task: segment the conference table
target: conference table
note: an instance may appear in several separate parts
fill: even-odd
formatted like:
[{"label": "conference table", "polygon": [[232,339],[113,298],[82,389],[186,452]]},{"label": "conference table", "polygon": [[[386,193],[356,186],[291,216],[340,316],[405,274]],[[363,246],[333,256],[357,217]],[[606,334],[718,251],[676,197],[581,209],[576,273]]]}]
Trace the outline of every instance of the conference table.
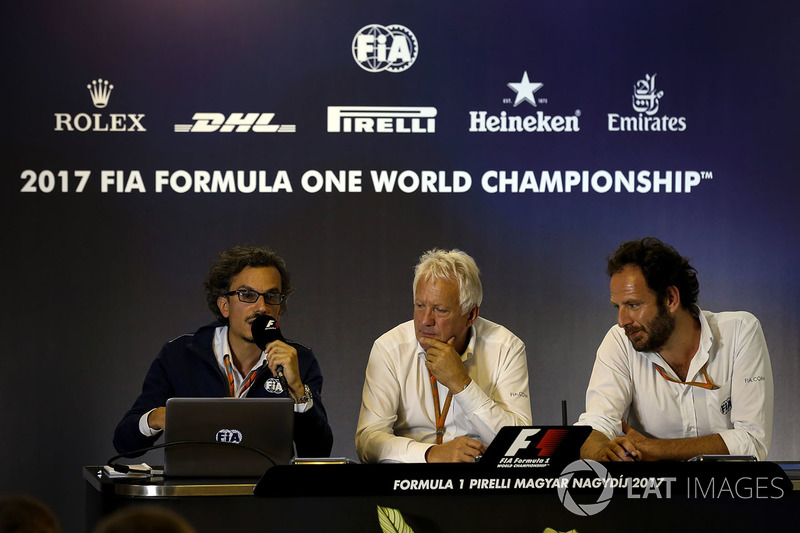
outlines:
[{"label": "conference table", "polygon": [[383,531],[401,531],[403,523],[415,533],[490,531],[501,528],[503,532],[588,531],[797,531],[800,506],[800,463],[732,462],[597,463],[577,460],[567,465],[505,467],[501,465],[355,464],[351,461],[333,464],[297,464],[272,467],[259,478],[223,479],[168,478],[158,475],[143,477],[110,477],[102,466],[84,466],[87,531],[91,531],[98,520],[117,509],[137,505],[159,505],[173,510],[186,517],[199,532],[242,531]]}]

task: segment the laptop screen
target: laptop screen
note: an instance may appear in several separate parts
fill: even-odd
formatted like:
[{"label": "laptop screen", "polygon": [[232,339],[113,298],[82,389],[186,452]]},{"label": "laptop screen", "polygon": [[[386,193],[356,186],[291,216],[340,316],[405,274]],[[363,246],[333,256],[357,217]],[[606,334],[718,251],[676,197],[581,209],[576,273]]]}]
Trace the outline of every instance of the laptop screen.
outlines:
[{"label": "laptop screen", "polygon": [[201,477],[259,477],[274,464],[289,464],[293,456],[294,402],[288,398],[170,398],[166,404],[166,426],[165,431],[164,476]]}]

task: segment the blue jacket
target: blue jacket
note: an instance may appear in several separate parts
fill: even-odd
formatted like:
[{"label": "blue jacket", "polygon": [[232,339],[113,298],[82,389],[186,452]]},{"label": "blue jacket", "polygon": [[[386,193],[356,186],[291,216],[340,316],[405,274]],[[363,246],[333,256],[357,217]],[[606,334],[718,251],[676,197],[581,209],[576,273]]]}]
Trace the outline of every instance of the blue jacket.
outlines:
[{"label": "blue jacket", "polygon": [[[214,333],[220,323],[214,323],[200,328],[192,335],[184,335],[166,343],[152,364],[146,376],[141,393],[115,429],[113,444],[120,454],[152,446],[160,435],[146,437],[139,430],[139,421],[142,415],[152,409],[165,405],[169,397],[225,397],[229,395],[228,379],[219,367],[212,348]],[[298,343],[286,341],[297,350],[299,369],[302,382],[310,388],[313,396],[313,407],[304,413],[295,413],[294,428],[294,440],[297,457],[326,457],[330,455],[333,438],[322,399],[323,378],[317,360],[310,349]],[[288,397],[288,390],[279,394],[265,390],[264,383],[273,374],[266,368],[260,374],[249,390],[247,397]]]}]

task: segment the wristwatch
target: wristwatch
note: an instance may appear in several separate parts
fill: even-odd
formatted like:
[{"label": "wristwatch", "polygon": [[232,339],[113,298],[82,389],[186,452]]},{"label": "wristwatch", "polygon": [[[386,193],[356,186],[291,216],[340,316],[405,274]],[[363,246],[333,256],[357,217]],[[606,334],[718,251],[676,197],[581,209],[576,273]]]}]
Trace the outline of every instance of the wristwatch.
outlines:
[{"label": "wristwatch", "polygon": [[304,391],[303,395],[299,397],[294,399],[295,404],[304,404],[310,401],[313,397],[308,385],[304,385]]}]

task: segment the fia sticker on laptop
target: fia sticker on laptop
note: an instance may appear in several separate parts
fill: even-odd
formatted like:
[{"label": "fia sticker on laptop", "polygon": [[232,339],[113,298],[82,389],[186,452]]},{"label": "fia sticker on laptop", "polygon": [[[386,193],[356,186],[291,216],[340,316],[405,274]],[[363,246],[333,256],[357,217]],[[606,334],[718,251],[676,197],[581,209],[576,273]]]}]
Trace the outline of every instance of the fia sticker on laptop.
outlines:
[{"label": "fia sticker on laptop", "polygon": [[242,433],[238,430],[234,429],[222,429],[217,432],[216,437],[216,442],[224,442],[237,444],[241,443],[243,437]]}]

